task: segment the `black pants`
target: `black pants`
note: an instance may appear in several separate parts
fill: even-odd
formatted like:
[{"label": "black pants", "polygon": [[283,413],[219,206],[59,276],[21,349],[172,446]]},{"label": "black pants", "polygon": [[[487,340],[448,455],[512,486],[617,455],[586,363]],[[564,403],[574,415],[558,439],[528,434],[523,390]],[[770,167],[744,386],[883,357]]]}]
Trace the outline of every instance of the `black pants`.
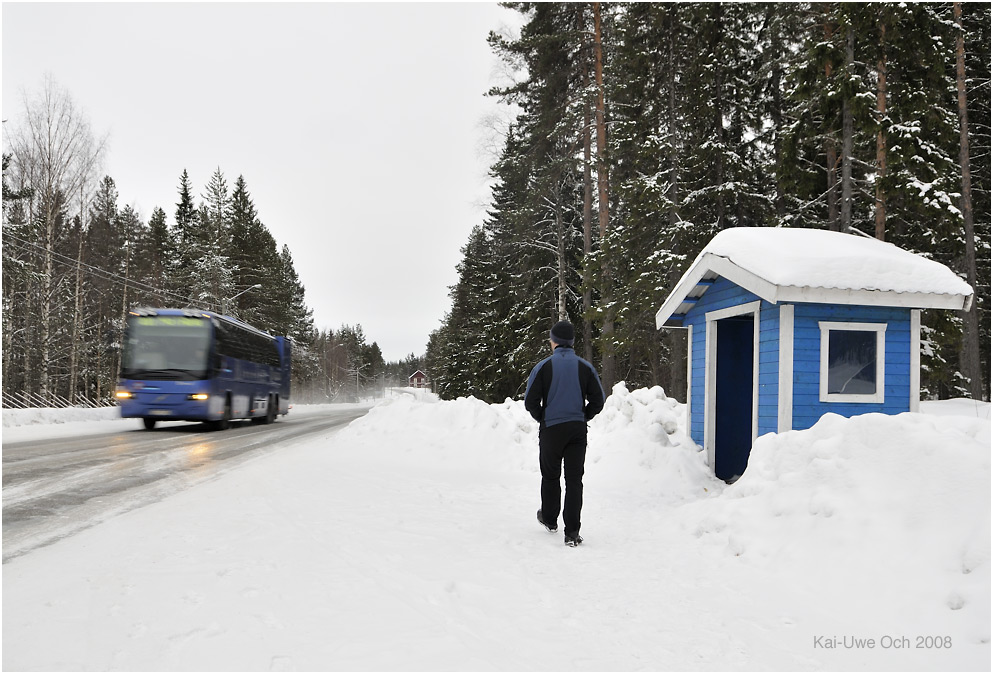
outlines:
[{"label": "black pants", "polygon": [[564,463],[566,488],[564,509],[562,513],[565,527],[565,535],[570,536],[578,534],[581,526],[580,515],[583,503],[583,479],[587,441],[587,428],[585,422],[568,422],[547,427],[542,427],[539,432],[540,468],[542,477],[541,492],[542,518],[546,524],[554,525],[557,521],[561,506],[561,490],[560,477]]}]

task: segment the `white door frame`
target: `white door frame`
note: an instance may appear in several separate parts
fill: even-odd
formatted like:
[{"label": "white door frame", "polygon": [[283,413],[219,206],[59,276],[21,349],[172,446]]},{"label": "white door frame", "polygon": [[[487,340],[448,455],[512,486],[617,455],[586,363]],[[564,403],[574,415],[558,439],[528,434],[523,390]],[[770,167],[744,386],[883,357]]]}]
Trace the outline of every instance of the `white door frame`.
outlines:
[{"label": "white door frame", "polygon": [[752,417],[752,444],[757,439],[758,423],[759,361],[760,318],[761,299],[752,302],[706,313],[706,340],[705,371],[706,381],[704,401],[704,443],[710,467],[716,469],[715,442],[716,412],[717,348],[717,321],[727,318],[749,314],[753,315],[753,364]]}]

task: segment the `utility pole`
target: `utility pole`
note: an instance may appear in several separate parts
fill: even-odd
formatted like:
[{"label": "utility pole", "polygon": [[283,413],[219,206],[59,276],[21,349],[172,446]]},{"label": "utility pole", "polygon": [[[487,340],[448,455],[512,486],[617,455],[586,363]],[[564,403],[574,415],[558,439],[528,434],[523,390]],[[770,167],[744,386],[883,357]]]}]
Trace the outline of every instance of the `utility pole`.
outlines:
[{"label": "utility pole", "polygon": [[260,284],[255,284],[245,289],[233,296],[229,298],[221,300],[221,313],[225,315],[227,314],[227,309],[228,303],[245,293],[251,290],[260,288],[263,286]]},{"label": "utility pole", "polygon": [[356,402],[358,402],[360,397],[360,382],[360,372],[371,364],[367,363],[360,366],[353,367],[345,371],[350,375],[354,374],[356,382]]}]

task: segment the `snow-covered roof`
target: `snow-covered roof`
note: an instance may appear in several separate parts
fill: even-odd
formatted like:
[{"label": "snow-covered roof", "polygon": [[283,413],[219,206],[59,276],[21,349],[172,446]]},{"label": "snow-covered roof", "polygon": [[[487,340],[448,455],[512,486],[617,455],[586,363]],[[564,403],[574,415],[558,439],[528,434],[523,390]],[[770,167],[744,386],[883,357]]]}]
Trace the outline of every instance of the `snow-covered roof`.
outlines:
[{"label": "snow-covered roof", "polygon": [[701,252],[656,315],[657,328],[671,320],[678,321],[706,291],[713,279],[724,277],[770,303],[789,302],[833,303],[922,308],[967,309],[972,303],[973,289],[946,266],[879,240],[827,230],[779,228],[740,228],[721,231]]}]

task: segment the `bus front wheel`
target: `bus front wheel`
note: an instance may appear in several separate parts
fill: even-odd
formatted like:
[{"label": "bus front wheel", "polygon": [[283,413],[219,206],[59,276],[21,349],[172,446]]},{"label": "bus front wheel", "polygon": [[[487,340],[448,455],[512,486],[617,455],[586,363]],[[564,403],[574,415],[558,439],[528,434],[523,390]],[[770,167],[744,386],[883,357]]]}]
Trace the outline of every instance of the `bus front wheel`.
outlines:
[{"label": "bus front wheel", "polygon": [[156,424],[156,420],[149,418],[144,418],[143,421],[144,428],[147,430],[153,430]]}]

